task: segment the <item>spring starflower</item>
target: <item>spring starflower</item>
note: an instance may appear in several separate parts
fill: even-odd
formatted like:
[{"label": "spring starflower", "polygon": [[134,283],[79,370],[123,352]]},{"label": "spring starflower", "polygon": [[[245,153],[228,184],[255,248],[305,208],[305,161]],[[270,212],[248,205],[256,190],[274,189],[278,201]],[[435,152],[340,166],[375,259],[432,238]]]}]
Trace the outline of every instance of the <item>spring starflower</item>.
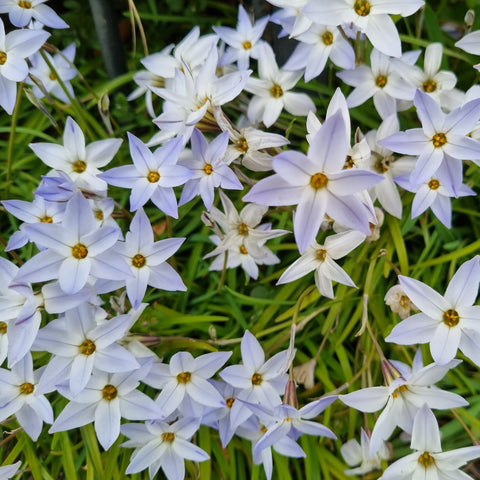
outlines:
[{"label": "spring starflower", "polygon": [[473,100],[447,114],[442,111],[439,104],[427,93],[417,90],[414,99],[414,103],[417,109],[417,114],[422,124],[422,128],[410,129],[404,132],[399,132],[378,141],[378,144],[398,153],[418,156],[416,165],[410,176],[410,181],[413,186],[430,179],[438,169],[442,161],[455,161],[470,160],[480,162],[480,142],[467,136],[480,117],[480,99]]},{"label": "spring starflower", "polygon": [[244,200],[272,206],[297,205],[296,213],[294,217],[294,235],[301,254],[314,242],[325,214],[349,228],[359,230],[366,235],[370,234],[369,222],[370,218],[368,209],[354,194],[369,188],[382,179],[380,175],[361,169],[343,169],[349,146],[349,141],[343,115],[339,110],[326,120],[316,134],[310,144],[307,155],[292,151],[282,152],[273,159],[273,166],[276,174],[261,180],[244,196]]},{"label": "spring starflower", "polygon": [[61,29],[69,27],[50,6],[45,5],[46,0],[26,0],[22,1],[12,0],[0,0],[0,13],[8,13],[10,22],[17,27],[25,27],[32,19],[36,20],[49,27]]},{"label": "spring starflower", "polygon": [[397,29],[389,15],[410,16],[425,4],[422,0],[409,0],[401,2],[393,2],[389,0],[337,0],[333,2],[329,0],[309,0],[302,12],[316,23],[331,25],[353,24],[355,28],[366,35],[376,49],[389,56],[400,57],[401,53],[401,44]]},{"label": "spring starflower", "polygon": [[396,461],[388,467],[380,478],[382,480],[422,480],[437,479],[466,480],[472,478],[464,472],[458,469],[469,461],[480,456],[480,445],[461,448],[442,453],[439,427],[436,418],[427,405],[423,405],[418,411],[415,416],[412,431],[411,447],[415,452]]},{"label": "spring starflower", "polygon": [[406,345],[420,343],[429,343],[432,356],[435,361],[440,364],[448,364],[455,356],[458,348],[476,364],[480,366],[480,306],[474,305],[478,292],[480,280],[480,270],[479,255],[462,264],[450,281],[444,297],[427,285],[413,278],[399,276],[400,284],[407,295],[418,307],[421,312],[407,318],[394,327],[391,333],[386,337],[386,341]]}]

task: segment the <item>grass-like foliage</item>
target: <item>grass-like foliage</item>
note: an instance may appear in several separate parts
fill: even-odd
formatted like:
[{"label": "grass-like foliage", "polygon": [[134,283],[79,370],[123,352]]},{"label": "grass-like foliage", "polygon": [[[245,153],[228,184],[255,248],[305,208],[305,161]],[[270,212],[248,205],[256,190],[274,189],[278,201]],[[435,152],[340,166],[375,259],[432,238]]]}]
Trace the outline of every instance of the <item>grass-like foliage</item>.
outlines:
[{"label": "grass-like foliage", "polygon": [[477,0],[447,1],[325,0],[302,1],[132,0],[89,3],[106,6],[105,23],[87,2],[3,2],[0,11],[6,34],[0,33],[0,425],[0,478],[47,480],[195,479],[427,479],[480,478],[480,326],[480,306],[476,305],[480,278],[480,217],[477,194],[480,187],[480,95],[476,65],[480,51],[480,6]]}]

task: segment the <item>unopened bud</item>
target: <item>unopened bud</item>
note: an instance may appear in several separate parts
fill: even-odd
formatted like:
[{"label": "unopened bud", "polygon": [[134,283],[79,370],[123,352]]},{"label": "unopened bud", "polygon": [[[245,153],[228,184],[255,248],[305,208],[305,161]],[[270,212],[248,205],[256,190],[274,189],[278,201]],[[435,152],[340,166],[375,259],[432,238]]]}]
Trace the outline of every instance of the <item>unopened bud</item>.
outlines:
[{"label": "unopened bud", "polygon": [[470,30],[472,27],[475,21],[475,12],[473,9],[469,9],[466,13],[464,19],[465,24],[468,30]]},{"label": "unopened bud", "polygon": [[394,380],[401,377],[401,373],[397,370],[391,362],[387,360],[383,360],[381,363],[381,368],[385,383],[387,386],[391,384]]},{"label": "unopened bud", "polygon": [[296,382],[304,386],[304,388],[309,389],[313,388],[315,384],[314,373],[315,367],[317,363],[315,359],[312,359],[307,362],[301,365],[297,366],[293,368],[293,375]]},{"label": "unopened bud", "polygon": [[298,401],[296,393],[296,385],[294,380],[293,379],[289,379],[286,385],[285,392],[283,400],[283,404],[287,404],[294,407],[294,408],[298,409]]},{"label": "unopened bud", "polygon": [[400,285],[395,285],[389,289],[385,296],[384,300],[386,304],[390,306],[391,310],[395,313],[398,313],[401,319],[404,319],[410,316],[410,310],[419,310],[416,306],[409,298],[405,293]]}]

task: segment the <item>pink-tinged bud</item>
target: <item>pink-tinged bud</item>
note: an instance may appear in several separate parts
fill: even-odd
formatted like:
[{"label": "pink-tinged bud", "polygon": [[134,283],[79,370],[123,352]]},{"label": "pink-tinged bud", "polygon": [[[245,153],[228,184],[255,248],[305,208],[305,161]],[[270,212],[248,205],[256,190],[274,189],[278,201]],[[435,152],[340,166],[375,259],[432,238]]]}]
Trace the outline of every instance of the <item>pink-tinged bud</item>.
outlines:
[{"label": "pink-tinged bud", "polygon": [[400,372],[396,369],[390,361],[386,360],[382,360],[381,364],[381,368],[384,378],[385,384],[388,386],[396,379],[401,377],[402,376]]},{"label": "pink-tinged bud", "polygon": [[287,382],[284,395],[283,404],[287,404],[292,406],[297,409],[298,409],[298,402],[296,394],[296,385],[294,380],[290,378]]}]

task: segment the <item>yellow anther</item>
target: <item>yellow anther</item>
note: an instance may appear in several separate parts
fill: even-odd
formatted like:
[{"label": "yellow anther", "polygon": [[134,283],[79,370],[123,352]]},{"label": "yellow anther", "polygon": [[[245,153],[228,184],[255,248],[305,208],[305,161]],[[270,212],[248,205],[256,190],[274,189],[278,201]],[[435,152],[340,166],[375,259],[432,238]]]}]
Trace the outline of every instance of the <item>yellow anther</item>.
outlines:
[{"label": "yellow anther", "polygon": [[262,382],[262,377],[260,374],[256,373],[255,372],[252,376],[251,381],[253,385],[260,385]]},{"label": "yellow anther", "polygon": [[365,16],[369,15],[371,7],[370,3],[366,0],[356,0],[353,7],[356,13],[360,16]]},{"label": "yellow anther", "polygon": [[53,218],[47,215],[43,216],[45,217],[40,218],[40,222],[43,223],[53,223]]},{"label": "yellow anther", "polygon": [[7,323],[2,321],[0,323],[0,334],[4,335],[5,333],[6,335],[7,329]]},{"label": "yellow anther", "polygon": [[180,383],[188,383],[191,379],[191,373],[189,372],[182,372],[177,375],[177,381]]},{"label": "yellow anther", "polygon": [[435,461],[433,457],[428,452],[424,452],[419,456],[418,461],[421,464],[425,467],[430,467],[433,463],[434,465]]},{"label": "yellow anther", "polygon": [[20,393],[25,395],[32,394],[34,390],[34,386],[32,383],[26,382],[22,384],[21,384],[19,388],[20,389]]},{"label": "yellow anther", "polygon": [[237,150],[243,153],[247,152],[249,148],[248,144],[245,138],[244,137],[240,137],[235,143],[235,148],[236,146]]},{"label": "yellow anther", "polygon": [[424,91],[429,93],[434,92],[437,88],[437,82],[432,79],[429,79],[423,82],[423,89]]},{"label": "yellow anther", "polygon": [[327,46],[331,45],[333,42],[333,33],[329,31],[325,31],[322,35],[322,39],[323,43]]},{"label": "yellow anther", "polygon": [[240,253],[245,255],[245,254],[249,253],[248,252],[244,245],[241,245],[239,248]]},{"label": "yellow anther", "polygon": [[396,398],[398,397],[398,395],[406,391],[407,390],[407,386],[405,385],[401,385],[397,388],[396,388],[392,394],[393,397]]},{"label": "yellow anther", "polygon": [[22,8],[26,9],[30,9],[32,5],[30,1],[22,0],[20,0],[18,3],[18,5]]},{"label": "yellow anther", "polygon": [[328,252],[324,249],[320,249],[316,251],[316,256],[317,260],[319,260],[324,261],[326,257],[327,253]]},{"label": "yellow anther", "polygon": [[442,320],[447,326],[452,327],[456,326],[459,323],[460,319],[459,315],[457,311],[453,309],[450,309],[445,312],[444,312]]},{"label": "yellow anther", "polygon": [[231,398],[233,397],[226,399],[226,403],[228,408],[232,408],[232,406],[235,400],[235,398]]},{"label": "yellow anther", "polygon": [[89,339],[86,339],[79,347],[80,353],[87,356],[91,355],[95,352],[96,348],[95,343]]},{"label": "yellow anther", "polygon": [[446,136],[444,133],[440,132],[438,133],[436,133],[432,138],[433,145],[437,148],[442,146],[446,144],[447,140]]},{"label": "yellow anther", "polygon": [[110,384],[107,384],[102,390],[102,396],[105,400],[110,401],[116,398],[118,393],[117,388]]},{"label": "yellow anther", "polygon": [[86,258],[88,254],[88,250],[86,246],[80,243],[78,243],[72,247],[72,256],[76,259],[80,260]]},{"label": "yellow anther", "polygon": [[439,188],[440,184],[440,183],[437,179],[433,179],[429,181],[428,185],[431,190],[435,190]]},{"label": "yellow anther", "polygon": [[147,176],[147,179],[150,183],[154,183],[158,182],[160,178],[160,174],[156,171],[150,171]]},{"label": "yellow anther", "polygon": [[211,164],[207,163],[208,164],[205,164],[204,168],[204,172],[208,175],[212,174],[213,172],[213,168]]},{"label": "yellow anther", "polygon": [[84,161],[80,160],[76,160],[78,161],[73,162],[73,171],[76,173],[83,173],[86,169],[87,165]]},{"label": "yellow anther", "polygon": [[5,64],[7,60],[7,56],[6,52],[2,51],[0,51],[0,65],[4,65]]},{"label": "yellow anther", "polygon": [[175,433],[171,432],[166,432],[162,435],[162,439],[164,442],[168,442],[170,443],[174,441],[175,437]]},{"label": "yellow anther", "polygon": [[251,49],[252,47],[252,43],[249,41],[245,41],[244,43],[243,41],[243,45],[242,43],[244,49],[247,50]]},{"label": "yellow anther", "polygon": [[385,86],[387,83],[387,77],[384,75],[378,75],[376,79],[376,85],[381,88],[385,87]]},{"label": "yellow anther", "polygon": [[277,84],[274,84],[272,88],[270,90],[272,96],[276,98],[278,98],[282,96],[283,95],[283,91],[281,87]]},{"label": "yellow anther", "polygon": [[244,223],[240,223],[237,228],[238,234],[244,236],[248,235],[249,231],[249,230],[248,226]]},{"label": "yellow anther", "polygon": [[328,177],[321,173],[317,173],[313,175],[312,174],[310,181],[310,185],[315,189],[319,189],[323,188],[327,185],[328,181]]},{"label": "yellow anther", "polygon": [[142,255],[138,253],[136,255],[132,257],[132,262],[131,260],[132,266],[133,266],[137,268],[142,268],[146,263],[146,258]]}]

